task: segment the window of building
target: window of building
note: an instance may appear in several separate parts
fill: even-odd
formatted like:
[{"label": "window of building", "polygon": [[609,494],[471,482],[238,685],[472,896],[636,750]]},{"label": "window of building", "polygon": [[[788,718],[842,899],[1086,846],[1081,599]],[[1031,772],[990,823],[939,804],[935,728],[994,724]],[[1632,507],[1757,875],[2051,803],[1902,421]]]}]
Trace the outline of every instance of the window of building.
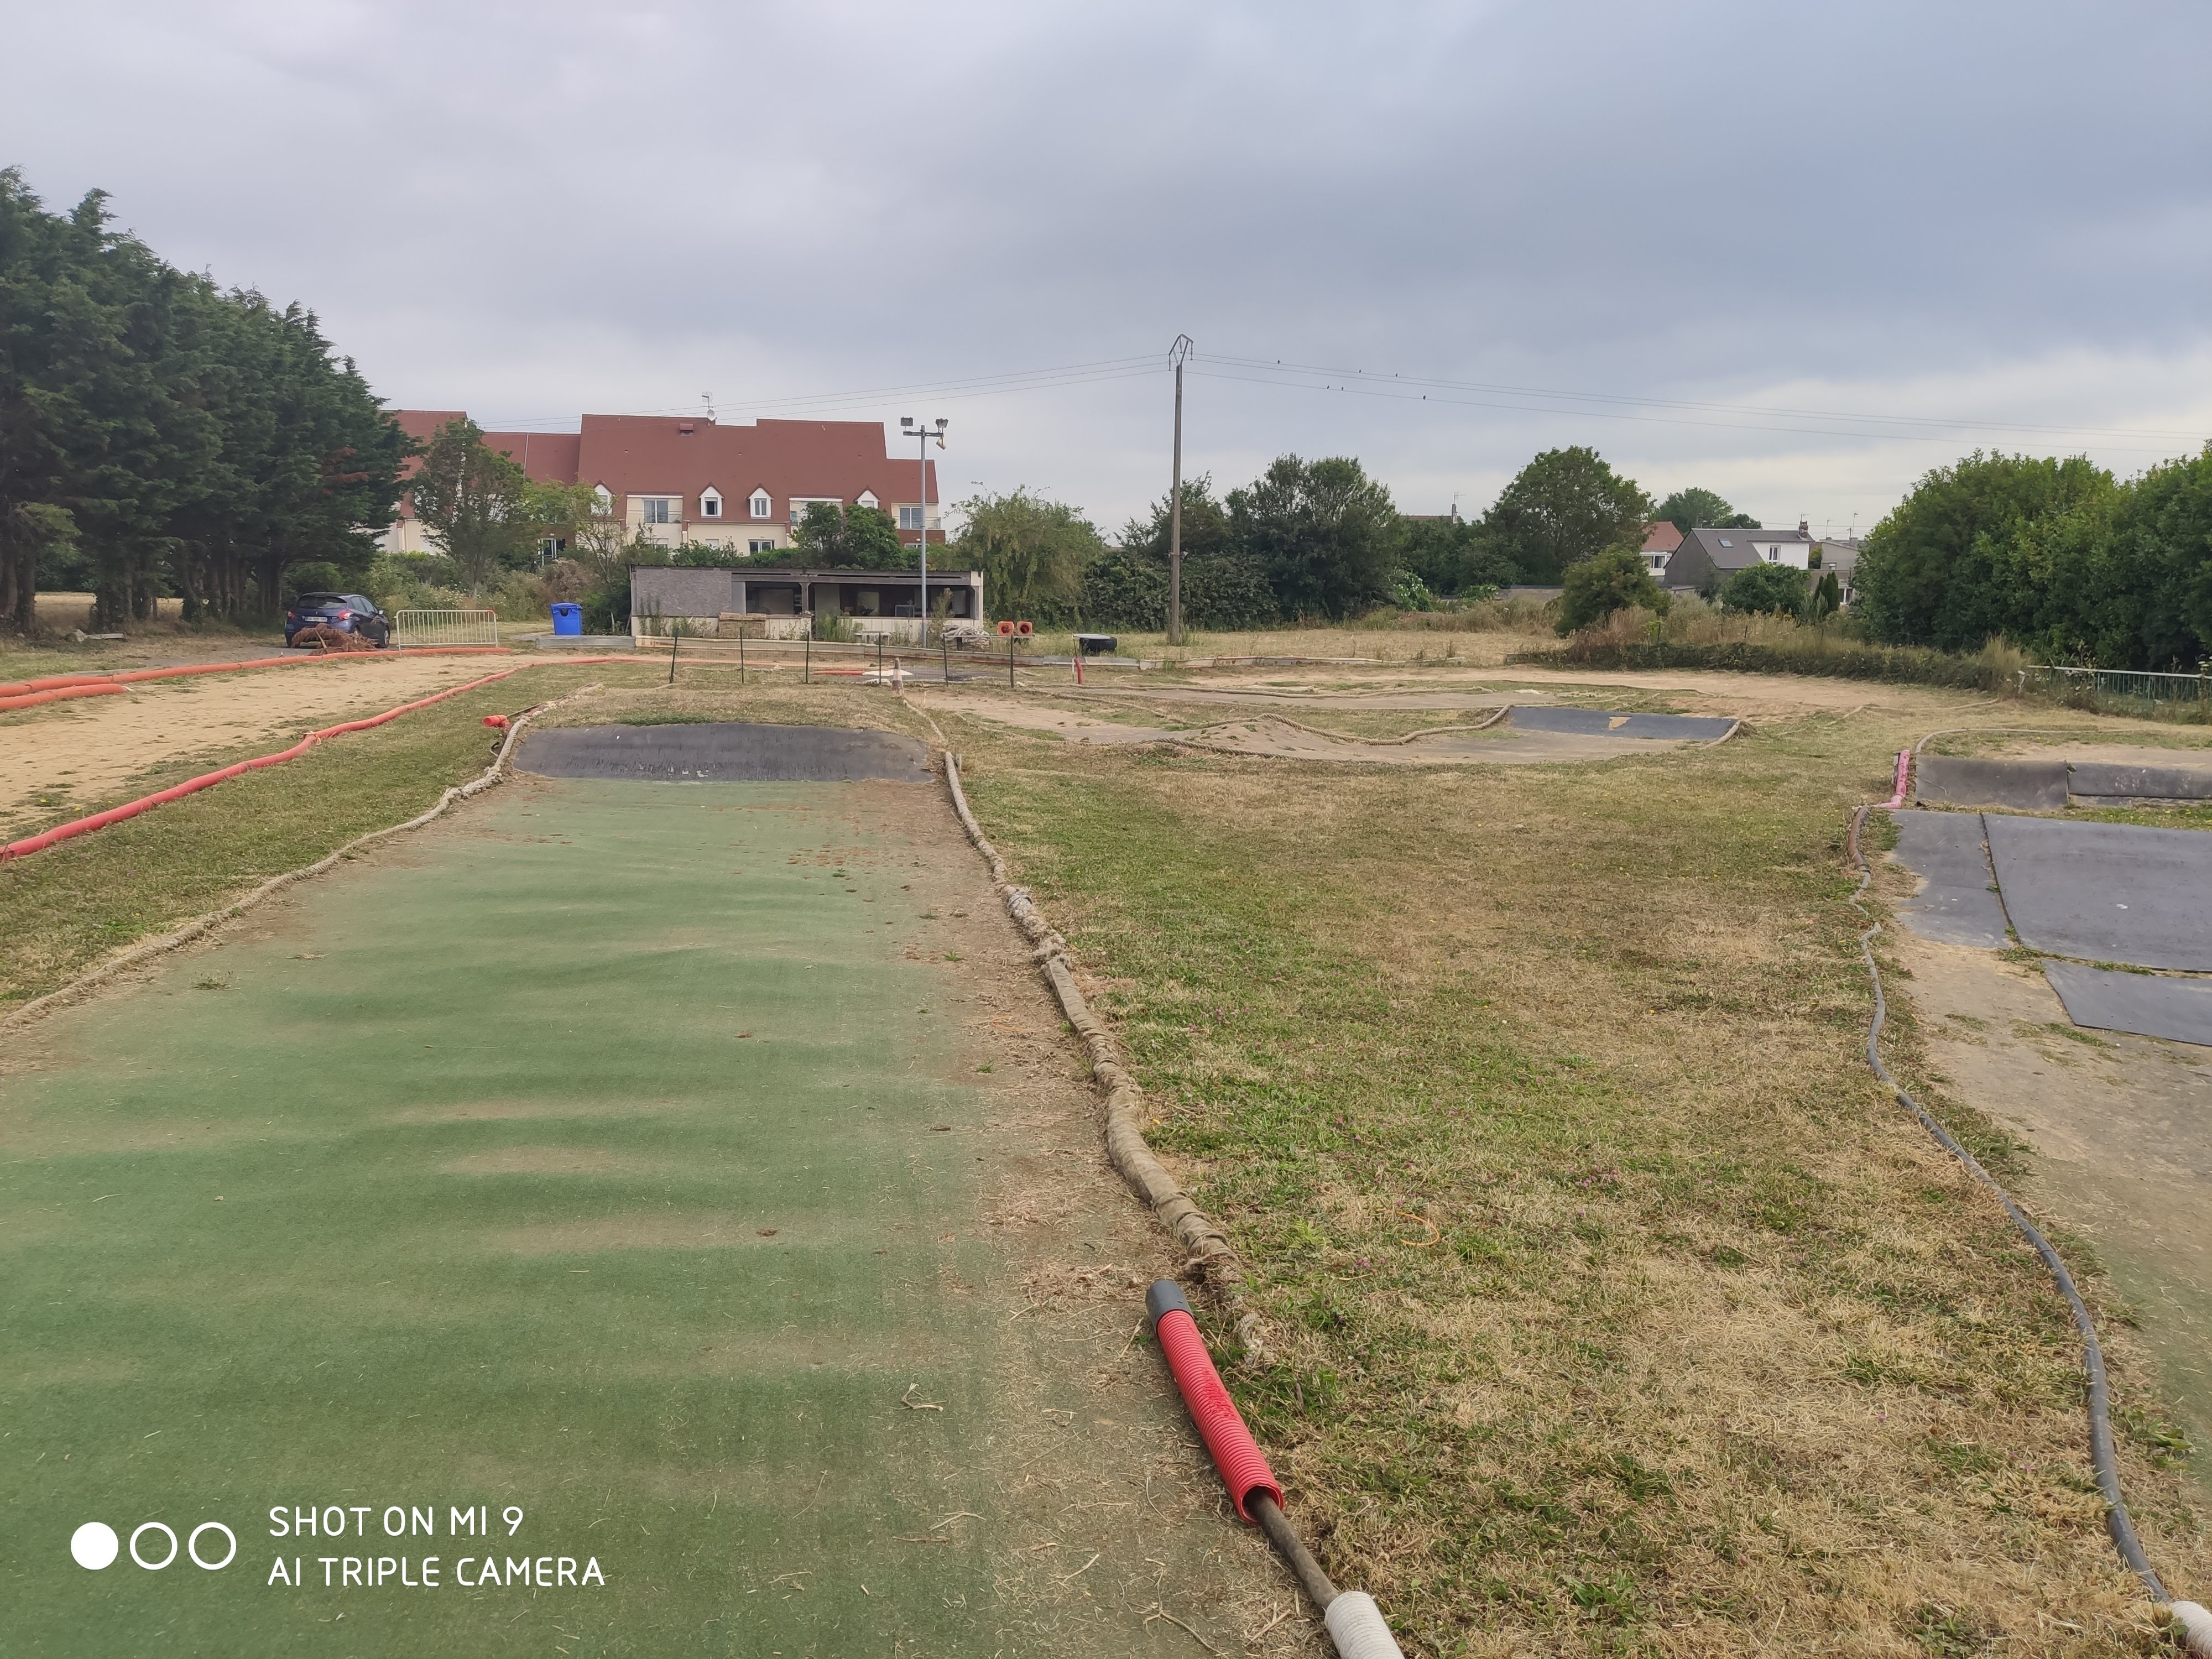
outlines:
[{"label": "window of building", "polygon": [[923,529],[925,509],[922,506],[902,505],[898,508],[898,529],[904,531],[918,531]]},{"label": "window of building", "polygon": [[708,519],[718,519],[721,517],[722,499],[717,491],[710,489],[701,496],[702,516]]},{"label": "window of building", "polygon": [[879,505],[879,500],[872,490],[864,490],[857,499],[857,505],[871,508],[877,508]]},{"label": "window of building", "polygon": [[675,499],[664,496],[642,497],[642,522],[653,525],[664,525],[678,522]]},{"label": "window of building", "polygon": [[769,518],[772,513],[772,503],[769,495],[764,491],[757,491],[751,497],[749,504],[750,515],[754,520],[764,520]]},{"label": "window of building", "polygon": [[593,514],[598,516],[605,516],[611,514],[612,510],[612,495],[603,483],[593,485]]},{"label": "window of building", "polygon": [[748,542],[748,552],[754,555],[772,552],[776,550],[777,544],[773,538],[754,538]]}]

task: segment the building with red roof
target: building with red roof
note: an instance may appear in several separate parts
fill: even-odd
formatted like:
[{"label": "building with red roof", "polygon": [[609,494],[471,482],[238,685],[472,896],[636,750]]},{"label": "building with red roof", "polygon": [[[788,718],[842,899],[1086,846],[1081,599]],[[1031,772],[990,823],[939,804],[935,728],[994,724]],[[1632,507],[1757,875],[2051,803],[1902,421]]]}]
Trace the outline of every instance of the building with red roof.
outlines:
[{"label": "building with red roof", "polygon": [[[816,501],[876,507],[891,515],[904,542],[945,539],[934,464],[892,456],[882,422],[775,420],[725,424],[705,414],[695,417],[584,415],[577,434],[486,431],[486,443],[515,460],[535,482],[589,484],[627,530],[666,547],[692,543],[724,548],[736,559],[791,546],[793,529],[808,505]],[[426,552],[433,550],[409,501],[403,501],[400,515],[382,542],[389,551]],[[396,417],[408,434],[422,441],[461,411],[399,410]]]}]

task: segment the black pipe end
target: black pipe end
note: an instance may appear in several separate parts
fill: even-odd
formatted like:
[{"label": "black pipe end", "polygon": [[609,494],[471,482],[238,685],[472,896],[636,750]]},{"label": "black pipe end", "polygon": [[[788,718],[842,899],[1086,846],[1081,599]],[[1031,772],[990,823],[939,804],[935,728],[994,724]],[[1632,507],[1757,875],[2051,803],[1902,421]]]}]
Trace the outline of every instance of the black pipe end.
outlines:
[{"label": "black pipe end", "polygon": [[1146,1300],[1148,1316],[1155,1330],[1166,1312],[1180,1310],[1188,1315],[1191,1310],[1181,1286],[1172,1279],[1162,1279],[1153,1282],[1147,1291]]}]

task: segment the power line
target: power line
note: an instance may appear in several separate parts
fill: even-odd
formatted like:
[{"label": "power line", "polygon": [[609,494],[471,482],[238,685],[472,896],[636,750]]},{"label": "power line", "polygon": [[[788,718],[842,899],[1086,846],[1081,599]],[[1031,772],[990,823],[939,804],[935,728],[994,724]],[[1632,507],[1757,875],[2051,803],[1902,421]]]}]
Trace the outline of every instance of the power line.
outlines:
[{"label": "power line", "polygon": [[[1428,375],[1380,373],[1227,354],[1192,355],[1188,372],[1204,378],[1286,389],[1508,412],[1728,430],[1903,442],[1959,442],[1977,434],[2201,443],[2205,434],[2176,429],[2049,424],[1793,408],[1512,386]],[[945,400],[964,400],[1058,390],[1148,376],[1169,368],[1164,358],[1150,354],[876,387],[715,403],[718,412],[803,418],[896,398],[926,396]],[[484,420],[490,430],[520,430],[565,424],[577,418],[571,415]],[[621,411],[634,416],[678,416],[697,412],[688,406]],[[2096,447],[2130,453],[2170,453],[2171,450],[2100,443]],[[1730,415],[1751,417],[1741,421],[1703,417]],[[1448,392],[1487,393],[1487,397],[1447,396]]]},{"label": "power line", "polygon": [[[1372,372],[1220,354],[1208,360],[1273,374],[1327,375],[1376,386],[1424,386],[1518,397],[1564,398],[1574,401],[1788,418],[1825,419],[1892,426],[1923,426],[1969,430],[2010,431],[2063,435],[2103,435],[2197,441],[2201,434],[2167,429],[2042,424],[1754,405],[1504,385],[1395,373],[1386,375]],[[1548,410],[1544,412],[1580,413],[1584,411]]]}]

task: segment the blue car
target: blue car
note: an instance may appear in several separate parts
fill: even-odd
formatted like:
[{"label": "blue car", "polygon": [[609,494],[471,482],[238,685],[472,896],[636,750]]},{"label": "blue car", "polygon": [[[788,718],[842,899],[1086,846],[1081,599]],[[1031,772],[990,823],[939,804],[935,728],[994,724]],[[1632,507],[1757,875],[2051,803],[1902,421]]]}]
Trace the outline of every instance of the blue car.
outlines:
[{"label": "blue car", "polygon": [[388,644],[391,632],[388,617],[372,601],[359,594],[318,592],[300,595],[287,611],[284,626],[285,643],[289,649],[301,630],[325,625],[343,632],[356,633],[380,648]]}]

